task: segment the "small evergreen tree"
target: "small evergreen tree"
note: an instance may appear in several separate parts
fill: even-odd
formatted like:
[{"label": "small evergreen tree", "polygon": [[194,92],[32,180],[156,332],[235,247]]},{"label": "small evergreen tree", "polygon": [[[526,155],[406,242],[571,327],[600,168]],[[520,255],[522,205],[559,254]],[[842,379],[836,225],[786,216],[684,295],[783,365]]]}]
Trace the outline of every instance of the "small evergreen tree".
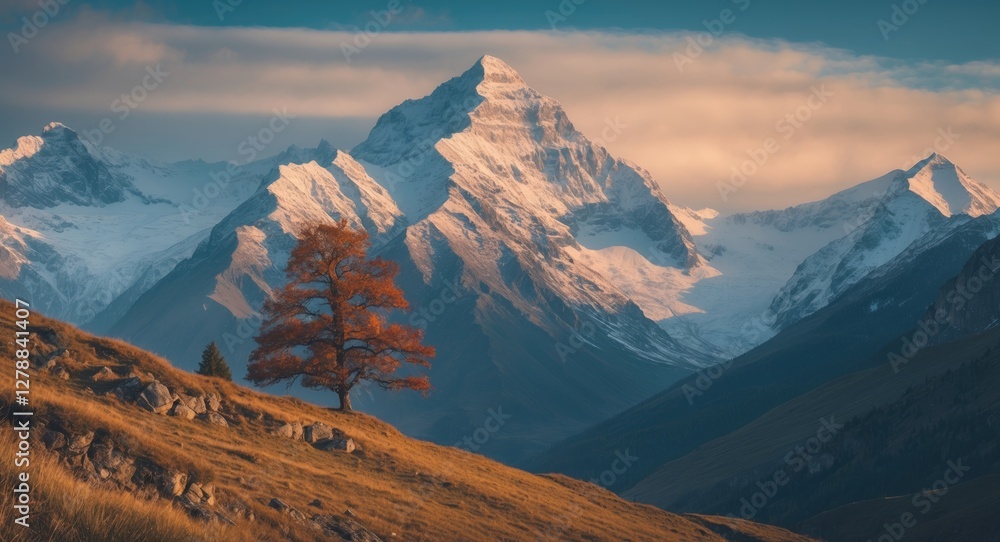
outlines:
[{"label": "small evergreen tree", "polygon": [[232,381],[232,374],[225,359],[219,351],[214,341],[207,346],[203,352],[200,364],[196,372],[201,375],[221,378]]}]

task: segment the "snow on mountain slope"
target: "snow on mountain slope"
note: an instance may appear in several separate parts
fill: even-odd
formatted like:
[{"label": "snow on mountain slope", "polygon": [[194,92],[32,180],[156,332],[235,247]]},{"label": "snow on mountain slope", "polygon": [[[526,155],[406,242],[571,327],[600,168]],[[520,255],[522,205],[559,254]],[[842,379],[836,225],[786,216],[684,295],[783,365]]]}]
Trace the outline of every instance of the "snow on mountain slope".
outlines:
[{"label": "snow on mountain slope", "polygon": [[[618,286],[624,283],[603,264],[603,271],[572,261],[572,255],[585,253],[579,238],[630,233],[621,239],[660,275],[704,266],[688,231],[671,210],[671,205],[647,172],[634,165],[614,158],[576,130],[556,101],[537,93],[511,68],[498,59],[486,56],[464,74],[445,83],[424,99],[404,102],[381,117],[367,140],[352,151],[389,190],[414,225],[428,219],[453,248],[464,244],[468,251],[458,257],[471,262],[482,249],[513,254],[531,271],[531,279],[552,290],[559,298],[578,307],[590,306],[612,313],[630,300]],[[526,315],[534,311],[535,303],[504,285],[499,268],[479,271],[492,277],[491,286],[503,290]],[[416,261],[430,260],[420,253],[429,244],[412,241],[410,248]],[[483,221],[483,228],[468,228],[472,214]],[[653,250],[657,264],[647,261]],[[662,308],[650,307],[654,315]]]},{"label": "snow on mountain slope", "polygon": [[246,176],[235,180],[197,209],[193,204],[195,190],[211,182],[210,174],[224,169],[225,165],[190,162],[173,165],[140,158],[89,143],[63,124],[49,123],[40,136],[21,136],[13,147],[0,152],[0,215],[21,233],[17,237],[5,236],[2,242],[7,251],[16,251],[23,260],[17,275],[0,284],[0,293],[6,297],[29,296],[48,314],[83,325],[139,281],[148,284],[162,277],[180,258],[187,257],[211,226],[249,194],[255,181]]},{"label": "snow on mountain slope", "polygon": [[933,230],[948,227],[950,217],[960,214],[976,217],[995,212],[1000,205],[1000,195],[973,180],[943,156],[933,154],[907,171],[894,174],[885,193],[870,217],[861,216],[857,227],[845,236],[832,242],[803,262],[772,302],[771,309],[776,315],[774,329],[779,329],[821,308],[850,286],[901,253],[914,242]]},{"label": "snow on mountain slope", "polygon": [[[401,263],[399,282],[415,310],[403,318],[427,330],[428,341],[439,350],[430,374],[436,393],[412,403],[406,394],[360,396],[355,403],[422,437],[449,443],[474,428],[481,413],[500,404],[523,419],[484,453],[512,460],[628,406],[697,367],[717,360],[712,353],[675,341],[642,312],[689,310],[671,302],[662,282],[679,291],[712,272],[695,249],[690,233],[675,213],[697,226],[699,214],[670,204],[647,172],[614,157],[575,130],[558,103],[533,91],[508,65],[487,55],[465,73],[442,84],[427,97],[404,102],[381,117],[366,140],[348,153],[339,151],[332,160],[289,165],[220,223],[194,254],[140,298],[109,332],[167,355],[183,367],[209,339],[219,341],[237,372],[252,347],[253,309],[259,308],[269,289],[285,281],[281,272],[298,226],[307,220],[345,218],[373,234],[374,252]],[[540,410],[552,413],[543,417],[529,415]]]}]

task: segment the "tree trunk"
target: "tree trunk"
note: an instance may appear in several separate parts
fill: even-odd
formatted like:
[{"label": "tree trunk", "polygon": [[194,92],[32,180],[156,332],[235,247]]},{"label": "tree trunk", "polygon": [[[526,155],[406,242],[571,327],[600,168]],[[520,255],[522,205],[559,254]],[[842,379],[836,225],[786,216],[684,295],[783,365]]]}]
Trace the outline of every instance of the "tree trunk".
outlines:
[{"label": "tree trunk", "polygon": [[338,395],[340,403],[340,410],[344,412],[352,412],[352,408],[350,398],[350,390],[338,390]]}]

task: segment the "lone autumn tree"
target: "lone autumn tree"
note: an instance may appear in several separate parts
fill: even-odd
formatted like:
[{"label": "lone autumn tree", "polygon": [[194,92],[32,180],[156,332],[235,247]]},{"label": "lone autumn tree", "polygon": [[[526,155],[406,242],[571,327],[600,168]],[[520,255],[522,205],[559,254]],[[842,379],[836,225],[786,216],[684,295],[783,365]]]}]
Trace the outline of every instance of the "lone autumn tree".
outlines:
[{"label": "lone autumn tree", "polygon": [[351,411],[350,390],[363,379],[390,390],[407,389],[425,391],[431,388],[427,376],[395,376],[404,362],[428,368],[435,349],[422,344],[423,334],[418,328],[386,322],[392,310],[406,310],[408,304],[394,282],[399,266],[381,258],[368,258],[369,239],[366,232],[352,229],[344,219],[335,224],[325,223],[311,224],[304,228],[297,245],[291,253],[286,270],[288,283],[272,295],[263,306],[261,331],[254,339],[259,346],[251,353],[247,379],[258,385],[269,385],[284,381],[292,383],[300,379],[303,387],[330,390],[338,395],[341,411]]}]

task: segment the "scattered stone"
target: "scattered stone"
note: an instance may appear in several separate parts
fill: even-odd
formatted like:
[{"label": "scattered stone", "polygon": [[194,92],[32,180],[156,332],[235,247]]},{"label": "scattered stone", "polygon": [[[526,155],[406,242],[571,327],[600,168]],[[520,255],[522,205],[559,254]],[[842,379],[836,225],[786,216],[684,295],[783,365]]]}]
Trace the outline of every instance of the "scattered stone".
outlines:
[{"label": "scattered stone", "polygon": [[283,513],[288,511],[292,508],[278,498],[272,498],[269,504],[270,507],[275,509]]},{"label": "scattered stone", "polygon": [[304,427],[304,438],[306,442],[313,444],[334,438],[333,428],[323,423],[318,422]]},{"label": "scattered stone", "polygon": [[309,507],[310,506],[321,509],[323,508],[323,504],[321,500],[317,499],[315,499],[309,503]]},{"label": "scattered stone", "polygon": [[177,403],[171,412],[171,416],[180,417],[187,420],[193,420],[196,416],[195,411],[181,403]]},{"label": "scattered stone", "polygon": [[64,367],[56,365],[51,372],[55,376],[63,380],[67,380],[71,377],[69,373]]},{"label": "scattered stone", "polygon": [[188,475],[185,473],[177,471],[168,471],[163,478],[163,482],[161,488],[165,494],[169,496],[178,497],[185,494],[185,488],[187,485]]},{"label": "scattered stone", "polygon": [[172,405],[172,397],[169,388],[157,381],[154,381],[142,391],[137,400],[139,406],[157,414],[166,414],[170,409]]},{"label": "scattered stone", "polygon": [[124,380],[110,392],[123,401],[134,401],[143,388],[142,382],[139,377],[134,376]]},{"label": "scattered stone", "polygon": [[205,396],[205,403],[208,410],[214,412],[218,412],[221,406],[221,400],[217,393],[210,393]]},{"label": "scattered stone", "polygon": [[117,374],[108,367],[104,366],[94,374],[90,378],[91,381],[98,382],[105,382],[115,380],[119,378]]},{"label": "scattered stone", "polygon": [[70,438],[67,447],[68,454],[76,455],[85,453],[92,442],[94,438],[94,433],[89,431],[83,434]]},{"label": "scattered stone", "polygon": [[215,492],[215,488],[213,484],[207,484],[202,486],[203,500],[204,503],[210,506],[214,506],[216,503]]},{"label": "scattered stone", "polygon": [[204,415],[204,418],[208,423],[224,427],[228,427],[228,423],[224,417],[216,412],[209,412]]},{"label": "scattered stone", "polygon": [[63,448],[67,442],[65,435],[63,433],[56,431],[48,430],[43,434],[42,439],[43,444],[49,449],[56,450]]},{"label": "scattered stone", "polygon": [[200,484],[196,483],[191,483],[188,487],[186,492],[184,493],[183,497],[189,501],[189,502],[197,504],[202,502],[204,495]]},{"label": "scattered stone", "polygon": [[319,442],[315,446],[319,449],[326,451],[343,451],[347,453],[351,453],[356,449],[356,445],[351,438],[338,437]]},{"label": "scattered stone", "polygon": [[331,538],[356,542],[382,542],[382,539],[373,532],[362,525],[353,519],[338,517],[331,515],[318,515],[311,516],[310,521]]}]

